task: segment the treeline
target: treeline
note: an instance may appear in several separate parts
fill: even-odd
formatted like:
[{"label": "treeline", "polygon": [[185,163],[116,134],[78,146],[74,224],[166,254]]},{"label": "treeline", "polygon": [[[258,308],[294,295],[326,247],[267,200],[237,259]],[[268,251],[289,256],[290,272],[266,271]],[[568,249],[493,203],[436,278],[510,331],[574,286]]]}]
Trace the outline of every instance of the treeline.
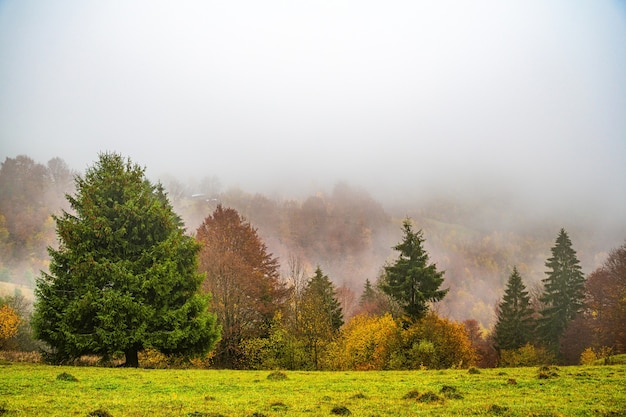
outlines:
[{"label": "treeline", "polygon": [[[495,323],[494,307],[504,288],[511,265],[516,265],[531,289],[539,286],[545,271],[544,262],[547,256],[556,226],[534,223],[529,227],[528,219],[515,219],[516,229],[495,215],[499,212],[511,212],[507,207],[492,206],[492,202],[471,203],[438,199],[422,199],[408,206],[384,207],[366,192],[340,182],[329,192],[321,192],[298,199],[271,197],[261,194],[251,194],[236,188],[223,190],[218,178],[208,177],[200,181],[183,183],[171,177],[165,177],[163,183],[171,204],[184,221],[188,233],[193,233],[218,204],[235,209],[258,230],[259,235],[272,253],[281,260],[280,275],[287,275],[288,258],[298,256],[311,273],[316,265],[321,265],[341,291],[340,301],[347,317],[353,314],[365,280],[375,281],[382,266],[390,255],[390,249],[400,237],[402,217],[409,215],[428,238],[426,246],[439,268],[446,271],[447,296],[437,305],[440,312],[455,320],[476,319],[483,329],[487,329]],[[49,260],[46,247],[58,244],[51,215],[69,207],[64,194],[74,192],[73,178],[76,173],[59,157],[41,165],[25,155],[5,159],[0,168],[0,280],[33,288],[40,270],[46,270]],[[577,243],[581,264],[587,272],[596,268],[613,244],[605,244],[585,228],[568,228]]]},{"label": "treeline", "polygon": [[[443,318],[450,315],[440,309],[451,295],[461,296],[474,283],[466,276],[462,282],[430,257],[424,231],[407,217],[401,226],[365,193],[340,184],[330,196],[316,195],[301,202],[279,202],[235,191],[191,196],[182,192],[172,199],[162,186],[146,180],[143,169],[115,154],[103,154],[95,166],[77,178],[61,212],[45,221],[60,240],[49,252],[50,265],[37,282],[38,305],[32,320],[35,336],[46,343],[48,361],[71,362],[84,355],[124,355],[128,365],[137,367],[141,353],[159,351],[171,358],[201,357],[215,366],[233,368],[336,369],[400,369],[533,364],[549,361],[577,363],[584,352],[586,358],[624,352],[624,334],[619,324],[624,322],[626,246],[613,250],[603,266],[586,278],[567,234],[563,229],[543,263],[548,273],[541,286],[528,289],[521,280],[528,268],[515,266],[498,295],[496,326],[488,333],[469,311],[464,322]],[[3,347],[22,347],[15,337],[30,332],[28,313],[16,308],[19,296],[2,299]],[[44,190],[52,183],[46,168],[23,156],[3,163],[0,176],[19,173],[42,186],[23,189]],[[36,246],[37,238],[18,246],[8,231],[3,242],[9,262]],[[199,227],[184,230],[190,216],[203,215]],[[448,239],[454,229],[430,219]],[[290,248],[277,257],[262,234],[270,237],[273,247]],[[35,208],[48,202],[30,203],[26,197],[11,197]],[[404,235],[389,234],[389,224]],[[573,335],[585,333],[583,344]],[[493,245],[493,239],[482,238],[486,245]],[[362,279],[347,280],[356,273]],[[257,218],[263,229],[249,219]]]}]

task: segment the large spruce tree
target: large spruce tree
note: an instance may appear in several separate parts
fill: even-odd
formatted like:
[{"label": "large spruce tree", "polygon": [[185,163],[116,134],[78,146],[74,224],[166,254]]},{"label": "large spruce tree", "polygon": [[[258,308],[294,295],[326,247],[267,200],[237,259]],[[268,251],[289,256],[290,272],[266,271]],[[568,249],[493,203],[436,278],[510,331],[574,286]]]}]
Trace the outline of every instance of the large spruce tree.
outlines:
[{"label": "large spruce tree", "polygon": [[411,219],[407,218],[403,223],[404,236],[402,241],[393,248],[400,253],[398,259],[391,265],[384,266],[384,276],[381,283],[381,289],[399,303],[408,317],[413,321],[423,318],[428,311],[429,307],[428,303],[439,301],[445,297],[448,289],[441,290],[444,272],[438,271],[435,264],[430,264],[428,254],[423,246],[424,240],[422,231],[413,232]]},{"label": "large spruce tree", "polygon": [[498,351],[512,349],[517,349],[532,341],[535,324],[533,317],[533,310],[530,304],[530,296],[516,267],[514,267],[512,272],[509,277],[503,298],[498,307],[497,320],[494,331],[494,341],[495,347]]},{"label": "large spruce tree", "polygon": [[552,256],[546,261],[547,277],[543,280],[544,291],[540,299],[544,306],[540,313],[538,328],[539,335],[547,347],[556,353],[559,347],[559,340],[565,331],[568,325],[583,308],[585,277],[582,271],[575,251],[572,247],[572,243],[565,230],[561,229],[557,238],[555,245],[551,250]]},{"label": "large spruce tree", "polygon": [[185,235],[180,219],[173,211],[161,186],[153,184],[145,178],[144,169],[119,155],[106,153],[100,155],[95,165],[87,170],[84,178],[76,177],[77,194],[66,196],[73,210],[55,218],[59,249],[48,248],[51,258],[50,273],[43,273],[37,282],[37,298],[33,320],[36,336],[51,345],[55,360],[67,361],[85,354],[109,355],[118,352],[125,352],[127,366],[138,366],[138,352],[147,347],[155,348],[166,354],[202,354],[213,348],[220,336],[215,316],[208,312],[209,297],[200,295],[199,290],[203,277],[197,270],[197,257],[200,247],[193,238]]}]

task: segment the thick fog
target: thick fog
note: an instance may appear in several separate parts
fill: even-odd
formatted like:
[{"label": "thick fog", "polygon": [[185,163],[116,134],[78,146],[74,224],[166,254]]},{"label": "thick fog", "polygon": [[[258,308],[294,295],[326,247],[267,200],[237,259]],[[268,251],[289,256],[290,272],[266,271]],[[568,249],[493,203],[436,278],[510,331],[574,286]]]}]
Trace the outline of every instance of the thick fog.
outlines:
[{"label": "thick fog", "polygon": [[171,174],[183,180],[217,175],[224,186],[237,185],[246,190],[290,194],[328,187],[340,180],[368,189],[375,197],[396,206],[431,192],[507,201],[502,204],[539,217],[554,216],[573,221],[593,219],[623,232],[626,218],[626,8],[621,1],[309,1],[61,1],[7,0],[0,3],[0,159],[25,153],[40,162],[58,156],[80,171],[96,160],[99,151],[117,151],[146,167],[153,178]]}]

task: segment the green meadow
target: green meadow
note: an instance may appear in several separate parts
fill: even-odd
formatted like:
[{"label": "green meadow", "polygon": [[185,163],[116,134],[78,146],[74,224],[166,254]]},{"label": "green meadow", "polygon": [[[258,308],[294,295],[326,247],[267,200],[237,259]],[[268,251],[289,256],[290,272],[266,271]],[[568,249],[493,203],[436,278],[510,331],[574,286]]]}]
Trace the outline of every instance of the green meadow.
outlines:
[{"label": "green meadow", "polygon": [[247,417],[278,416],[330,416],[334,415],[373,416],[530,416],[538,417],[559,416],[626,416],[626,365],[535,368],[501,368],[493,369],[359,372],[336,372],[197,370],[163,370],[56,366],[3,362],[0,366],[0,415],[5,416],[237,416]]}]

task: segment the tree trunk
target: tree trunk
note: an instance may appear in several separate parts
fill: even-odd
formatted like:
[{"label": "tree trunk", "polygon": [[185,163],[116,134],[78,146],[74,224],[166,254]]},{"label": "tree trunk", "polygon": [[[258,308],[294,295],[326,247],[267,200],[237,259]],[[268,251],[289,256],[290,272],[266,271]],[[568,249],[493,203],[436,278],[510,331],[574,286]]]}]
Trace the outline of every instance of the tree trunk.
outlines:
[{"label": "tree trunk", "polygon": [[138,355],[138,350],[135,348],[130,348],[125,351],[125,362],[124,367],[132,367],[136,368],[139,366]]}]

